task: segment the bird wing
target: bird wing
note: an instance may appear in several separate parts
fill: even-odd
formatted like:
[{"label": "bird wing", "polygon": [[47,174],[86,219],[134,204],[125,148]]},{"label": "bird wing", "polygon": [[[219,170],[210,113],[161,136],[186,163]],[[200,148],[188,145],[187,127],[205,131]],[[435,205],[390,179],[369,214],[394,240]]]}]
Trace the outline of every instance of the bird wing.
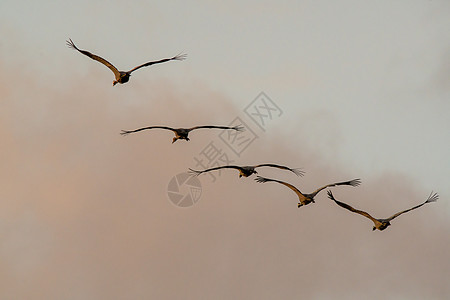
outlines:
[{"label": "bird wing", "polygon": [[120,78],[120,73],[117,68],[105,59],[101,57],[84,50],[82,50],[78,48],[77,47],[71,39],[70,39],[66,41],[66,42],[70,49],[71,48],[72,48],[89,57],[92,59],[97,61],[103,64],[109,68],[114,74],[116,78],[116,79]]},{"label": "bird wing", "polygon": [[150,126],[152,127],[147,127],[141,128],[134,130],[129,131],[125,130],[122,130],[121,135],[128,135],[128,134],[137,132],[149,129],[165,129],[170,130],[176,132],[176,130],[172,128],[164,126]]},{"label": "bird wing", "polygon": [[279,183],[286,186],[292,190],[300,197],[305,197],[296,187],[291,184],[290,184],[286,182],[280,181],[275,179],[271,179],[259,176],[256,176],[258,177],[254,180],[257,181],[259,183],[263,183],[272,181],[275,182]]},{"label": "bird wing", "polygon": [[338,205],[348,210],[353,212],[364,216],[370,219],[375,223],[380,223],[379,221],[366,212],[364,211],[358,210],[347,204],[339,201],[335,199],[331,191],[329,189],[327,192],[329,198],[335,202]]},{"label": "bird wing", "polygon": [[210,129],[230,129],[238,131],[242,131],[244,128],[241,126],[240,125],[231,127],[229,126],[221,126],[207,125],[205,126],[197,126],[190,128],[189,127],[189,131],[191,131],[197,129],[201,129],[205,128]]},{"label": "bird wing", "polygon": [[131,73],[134,71],[139,69],[143,67],[149,66],[155,64],[162,63],[173,60],[182,60],[186,59],[187,55],[188,54],[181,54],[181,53],[171,58],[161,59],[162,60],[148,62],[134,68],[127,72],[127,73]]},{"label": "bird wing", "polygon": [[208,169],[200,171],[189,168],[191,174],[197,175],[197,176],[203,173],[204,173],[215,170],[227,168],[231,168],[241,170],[242,168],[238,166],[232,165],[227,165],[225,166],[221,166]]},{"label": "bird wing", "polygon": [[254,167],[254,168],[263,167],[273,167],[285,170],[288,170],[292,172],[298,176],[303,176],[305,172],[297,168],[293,169],[288,167],[275,164],[260,164],[255,166]]},{"label": "bird wing", "polygon": [[310,194],[313,198],[314,197],[322,190],[326,188],[335,186],[344,185],[356,186],[360,185],[361,182],[360,179],[356,179],[352,180],[343,182],[329,184],[322,187],[318,189],[312,193]]},{"label": "bird wing", "polygon": [[388,218],[387,220],[390,221],[402,214],[410,211],[420,207],[427,203],[434,202],[438,200],[438,194],[436,193],[431,192],[431,193],[427,200],[424,202],[418,205],[411,208],[397,213]]}]

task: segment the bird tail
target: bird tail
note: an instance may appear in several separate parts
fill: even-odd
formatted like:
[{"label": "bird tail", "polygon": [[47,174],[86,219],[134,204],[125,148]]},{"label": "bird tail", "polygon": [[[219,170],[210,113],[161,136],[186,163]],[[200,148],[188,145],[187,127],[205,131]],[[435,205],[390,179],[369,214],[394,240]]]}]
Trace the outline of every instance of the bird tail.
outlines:
[{"label": "bird tail", "polygon": [[437,193],[435,193],[431,192],[428,198],[425,203],[436,202],[438,200],[439,196]]}]

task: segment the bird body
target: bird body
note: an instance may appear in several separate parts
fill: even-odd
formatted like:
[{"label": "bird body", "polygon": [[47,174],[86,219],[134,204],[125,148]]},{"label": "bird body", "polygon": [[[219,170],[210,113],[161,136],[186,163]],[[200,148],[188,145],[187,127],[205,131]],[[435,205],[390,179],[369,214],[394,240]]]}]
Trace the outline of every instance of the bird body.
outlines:
[{"label": "bird body", "polygon": [[328,197],[340,206],[348,210],[366,217],[373,221],[374,225],[372,230],[378,230],[382,231],[392,224],[389,222],[402,214],[423,206],[424,204],[437,201],[439,197],[437,193],[431,192],[428,198],[425,202],[406,210],[397,213],[388,218],[384,219],[378,218],[378,219],[373,217],[368,213],[364,211],[356,209],[349,205],[345,203],[339,201],[335,199],[331,191],[327,191]]},{"label": "bird body", "polygon": [[218,126],[208,125],[206,126],[197,126],[190,128],[173,128],[165,126],[155,126],[145,127],[134,130],[129,131],[125,130],[122,130],[121,135],[128,135],[128,134],[151,129],[163,129],[170,130],[174,132],[175,136],[172,141],[172,143],[176,142],[179,138],[180,139],[188,141],[190,140],[188,136],[191,131],[198,129],[205,129],[203,128],[212,129],[221,129],[228,130],[226,129],[232,130],[241,131],[245,129],[240,125],[231,127],[229,126]]},{"label": "bird body", "polygon": [[69,47],[80,52],[81,53],[103,64],[109,68],[113,72],[115,76],[115,80],[113,82],[113,87],[118,83],[122,84],[128,82],[130,78],[131,73],[143,67],[149,66],[155,64],[166,62],[172,60],[184,60],[187,55],[185,54],[180,54],[175,56],[171,58],[162,59],[162,60],[148,62],[134,68],[128,71],[119,71],[115,66],[105,59],[101,57],[91,53],[88,51],[79,49],[74,43],[71,39],[65,41]]},{"label": "bird body", "polygon": [[298,176],[303,176],[305,172],[299,169],[293,169],[285,166],[274,164],[258,164],[260,165],[249,166],[245,166],[229,165],[216,167],[200,171],[191,169],[189,169],[191,173],[198,176],[200,174],[216,170],[223,169],[227,168],[236,169],[239,171],[239,177],[248,177],[252,175],[253,174],[257,174],[256,168],[263,167],[272,167],[287,170],[292,172]]},{"label": "bird body", "polygon": [[188,136],[190,131],[189,129],[182,128],[178,128],[174,130],[175,136],[175,137],[172,143],[179,139],[183,139],[187,141],[189,141],[190,140]]},{"label": "bird body", "polygon": [[114,77],[117,79],[113,81],[113,86],[114,86],[118,83],[123,84],[128,82],[131,76],[131,72],[129,72],[119,71],[119,75]]},{"label": "bird body", "polygon": [[243,166],[240,168],[238,168],[239,172],[239,177],[248,177],[252,175],[257,173],[254,166]]},{"label": "bird body", "polygon": [[314,197],[322,190],[328,187],[343,185],[357,186],[361,183],[360,179],[356,179],[348,181],[329,184],[317,189],[313,192],[308,194],[303,193],[297,188],[291,184],[290,184],[286,182],[274,179],[265,178],[260,176],[258,176],[255,180],[259,183],[263,183],[273,181],[271,182],[276,182],[286,186],[292,190],[297,194],[299,202],[298,205],[298,209],[299,207],[307,205],[311,203],[315,203]]}]

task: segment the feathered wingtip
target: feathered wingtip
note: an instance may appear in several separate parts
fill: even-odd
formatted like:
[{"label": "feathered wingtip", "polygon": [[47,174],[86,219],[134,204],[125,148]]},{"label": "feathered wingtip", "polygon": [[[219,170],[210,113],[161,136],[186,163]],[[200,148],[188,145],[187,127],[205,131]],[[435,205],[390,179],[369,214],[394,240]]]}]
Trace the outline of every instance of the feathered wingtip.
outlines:
[{"label": "feathered wingtip", "polygon": [[189,167],[189,171],[188,173],[194,176],[197,176],[201,174],[203,172],[201,171],[194,170],[190,168]]},{"label": "feathered wingtip", "polygon": [[125,130],[121,130],[120,134],[123,136],[125,136],[129,134],[130,132]]},{"label": "feathered wingtip", "polygon": [[361,184],[361,180],[359,179],[353,179],[355,180],[348,181],[347,184],[356,187],[354,186],[359,186]]},{"label": "feathered wingtip", "polygon": [[292,172],[298,176],[302,177],[303,175],[304,177],[305,172],[306,171],[304,171],[299,168],[294,168],[296,169],[291,169]]},{"label": "feathered wingtip", "polygon": [[187,58],[187,54],[181,53],[179,53],[179,54],[171,58],[171,60],[185,60]]},{"label": "feathered wingtip", "polygon": [[76,50],[78,50],[78,49],[72,40],[69,38],[70,39],[66,40],[66,43],[69,48]]},{"label": "feathered wingtip", "polygon": [[255,182],[256,181],[259,183],[264,183],[270,181],[268,178],[260,177],[262,176],[257,176],[257,178],[255,178]]},{"label": "feathered wingtip", "polygon": [[327,192],[328,198],[329,198],[334,201],[335,201],[335,199],[331,191],[332,190],[327,190]]},{"label": "feathered wingtip", "polygon": [[429,196],[425,203],[436,202],[438,200],[439,196],[437,193],[433,193],[433,191],[432,191]]},{"label": "feathered wingtip", "polygon": [[241,125],[235,125],[237,126],[233,126],[231,129],[235,130],[240,132],[245,131],[245,128]]}]

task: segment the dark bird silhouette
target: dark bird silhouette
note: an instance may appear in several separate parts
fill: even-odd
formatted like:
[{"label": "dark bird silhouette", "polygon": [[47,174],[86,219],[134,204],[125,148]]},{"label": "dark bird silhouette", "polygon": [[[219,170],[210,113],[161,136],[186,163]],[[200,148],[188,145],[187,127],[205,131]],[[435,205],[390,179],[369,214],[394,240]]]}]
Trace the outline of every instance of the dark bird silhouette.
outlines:
[{"label": "dark bird silhouette", "polygon": [[297,168],[293,169],[285,166],[274,164],[258,164],[260,165],[250,166],[241,166],[229,165],[216,167],[200,171],[194,170],[189,168],[191,174],[193,174],[197,176],[203,173],[216,170],[228,168],[237,169],[239,172],[239,177],[243,177],[241,176],[247,177],[251,176],[253,174],[257,174],[256,168],[261,167],[272,167],[290,171],[297,175],[298,176],[303,176],[305,172]]},{"label": "dark bird silhouette", "polygon": [[361,183],[360,179],[355,179],[348,181],[336,183],[329,184],[317,189],[317,190],[312,193],[308,194],[304,194],[298,189],[294,186],[288,183],[274,179],[265,178],[260,176],[258,176],[255,180],[259,183],[263,183],[272,181],[275,182],[279,183],[286,186],[292,190],[296,193],[299,199],[298,208],[302,206],[307,205],[311,203],[315,203],[314,197],[322,190],[328,187],[343,185],[357,186]]},{"label": "dark bird silhouette", "polygon": [[175,137],[173,139],[172,143],[176,142],[179,139],[183,139],[187,141],[189,141],[190,140],[188,136],[191,131],[193,130],[205,128],[213,129],[222,129],[226,130],[231,129],[229,130],[243,131],[244,129],[245,128],[239,125],[231,127],[227,126],[197,126],[190,128],[174,128],[163,126],[154,126],[141,128],[134,130],[129,131],[123,130],[122,129],[121,135],[128,135],[128,134],[137,132],[150,129],[164,129],[173,131],[175,133]]},{"label": "dark bird silhouette", "polygon": [[406,210],[397,213],[386,219],[377,219],[373,217],[367,212],[356,209],[349,205],[345,203],[339,201],[335,199],[331,191],[327,191],[328,197],[340,206],[348,210],[366,217],[373,221],[374,225],[373,227],[373,231],[377,229],[381,231],[385,229],[392,224],[389,222],[402,214],[418,208],[424,205],[424,204],[437,201],[439,197],[437,193],[431,192],[428,198],[425,202]]},{"label": "dark bird silhouette", "polygon": [[71,39],[65,41],[69,47],[80,52],[81,53],[103,64],[109,68],[113,72],[115,76],[115,80],[113,82],[113,86],[118,83],[122,84],[128,82],[132,72],[133,72],[143,67],[149,66],[155,64],[162,63],[173,60],[184,60],[187,55],[185,54],[180,54],[175,56],[171,58],[161,59],[162,60],[148,62],[134,68],[128,71],[120,71],[113,65],[105,59],[101,57],[84,50],[79,49],[74,43]]}]

